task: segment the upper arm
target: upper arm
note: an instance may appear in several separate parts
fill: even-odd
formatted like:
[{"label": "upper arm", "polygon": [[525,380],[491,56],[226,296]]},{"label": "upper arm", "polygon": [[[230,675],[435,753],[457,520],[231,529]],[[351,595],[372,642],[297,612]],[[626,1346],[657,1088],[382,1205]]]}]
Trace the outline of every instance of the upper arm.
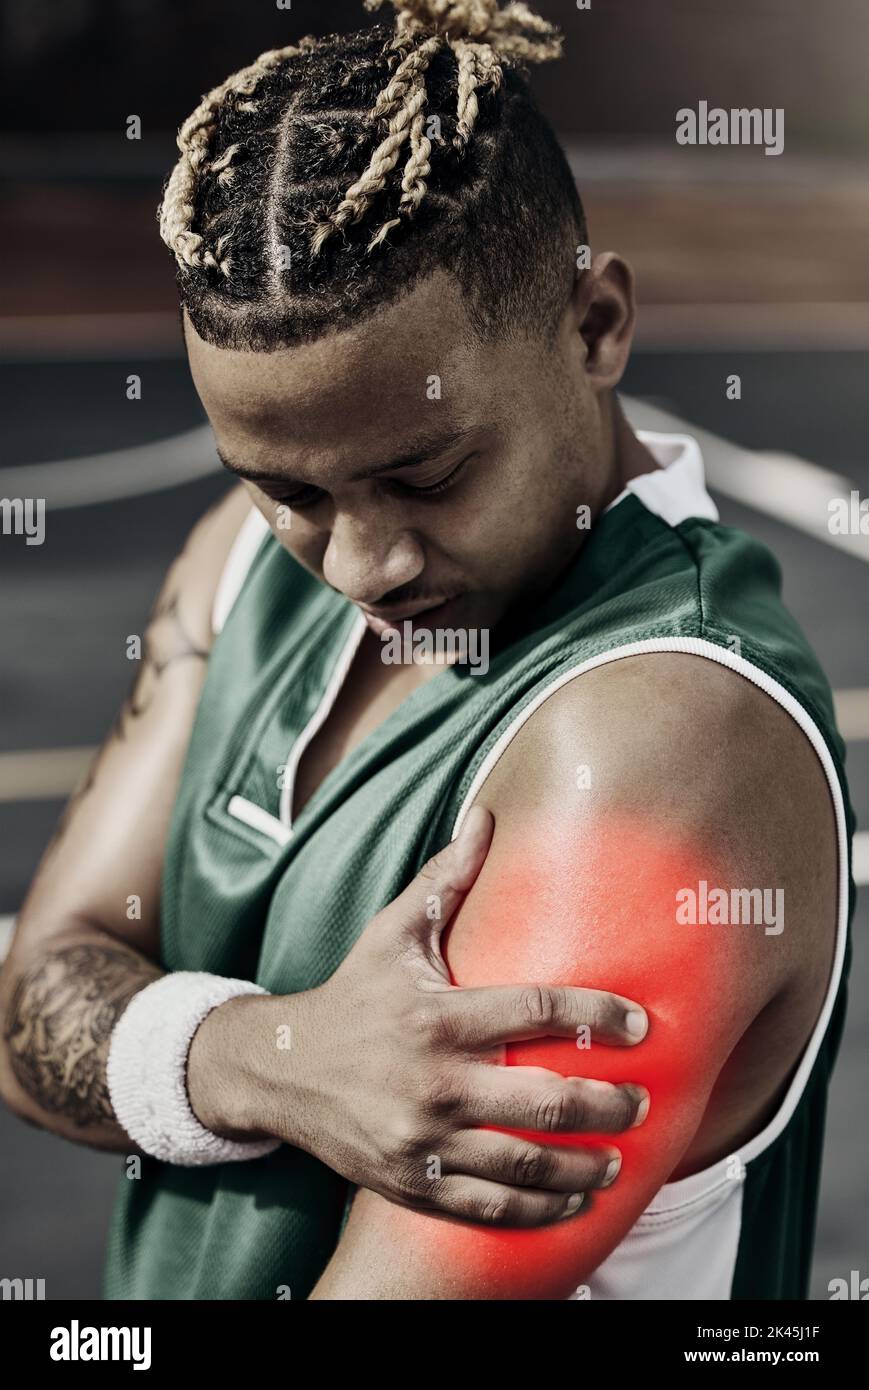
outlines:
[{"label": "upper arm", "polygon": [[[644,1004],[651,1022],[646,1039],[629,1050],[554,1038],[510,1045],[506,1062],[647,1087],[652,1103],[644,1125],[612,1138],[624,1159],[614,1185],[589,1196],[577,1216],[545,1228],[514,1230],[475,1227],[392,1206],[374,1193],[359,1192],[344,1236],[346,1276],[327,1297],[566,1298],[617,1245],[680,1162],[700,1124],[725,1062],[754,1019],[785,990],[807,956],[806,938],[821,917],[835,873],[818,873],[806,843],[834,852],[832,813],[822,770],[804,735],[774,702],[741,677],[696,657],[668,654],[625,659],[564,686],[522,727],[477,797],[495,814],[496,828],[488,859],[450,928],[445,953],[457,985],[533,982],[607,989]],[[774,935],[760,925],[727,926],[679,921],[680,890],[697,890],[702,879],[712,887],[782,889],[788,929]]]},{"label": "upper arm", "polygon": [[[55,835],[40,864],[21,913],[9,960],[10,966],[67,929],[84,923],[102,928],[148,956],[157,957],[159,937],[159,889],[168,824],[203,682],[212,639],[211,608],[224,561],[251,503],[243,488],[235,488],[200,519],[167,574],[143,634],[141,657],[136,666],[133,686],[85,779],[68,804]],[[128,917],[127,902],[133,894],[140,899],[141,916]]]}]

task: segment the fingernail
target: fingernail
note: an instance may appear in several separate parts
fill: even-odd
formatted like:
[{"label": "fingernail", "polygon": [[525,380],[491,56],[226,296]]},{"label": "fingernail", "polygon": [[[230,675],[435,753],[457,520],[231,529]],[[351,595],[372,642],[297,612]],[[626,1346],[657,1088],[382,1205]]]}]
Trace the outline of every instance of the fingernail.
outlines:
[{"label": "fingernail", "polygon": [[639,1038],[643,1037],[646,1033],[648,1028],[648,1021],[647,1016],[644,1012],[633,1010],[626,1015],[625,1026],[626,1030],[631,1036]]},{"label": "fingernail", "polygon": [[643,1123],[648,1113],[650,1105],[650,1097],[647,1092],[641,1101],[634,1121],[631,1127],[635,1127]]},{"label": "fingernail", "polygon": [[567,1203],[563,1216],[566,1217],[575,1213],[583,1203],[584,1199],[584,1193],[577,1193],[570,1196]]},{"label": "fingernail", "polygon": [[603,1186],[607,1186],[613,1182],[620,1169],[622,1160],[620,1155],[612,1158],[607,1168],[604,1179]]}]

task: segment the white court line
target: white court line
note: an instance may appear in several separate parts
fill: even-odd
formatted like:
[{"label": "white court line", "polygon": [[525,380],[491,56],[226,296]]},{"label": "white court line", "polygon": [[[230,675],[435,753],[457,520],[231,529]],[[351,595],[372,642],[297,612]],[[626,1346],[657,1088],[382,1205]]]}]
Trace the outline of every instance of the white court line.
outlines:
[{"label": "white court line", "polygon": [[71,747],[9,752],[0,754],[0,802],[38,801],[65,798],[72,792],[87,769],[97,749],[93,747]]},{"label": "white court line", "polygon": [[869,739],[869,689],[850,689],[833,692],[837,726],[843,738],[847,741],[856,741]]},{"label": "white court line", "polygon": [[832,534],[828,528],[828,504],[832,498],[849,498],[851,491],[857,491],[856,484],[844,476],[788,453],[743,450],[722,438],[646,402],[624,399],[626,413],[633,427],[663,432],[689,433],[698,441],[703,457],[707,482],[712,490],[797,529],[864,562],[869,562],[869,536]]},{"label": "white court line", "polygon": [[0,488],[6,497],[42,497],[51,510],[76,508],[129,499],[172,488],[220,471],[210,426],[202,425],[185,432],[144,445],[78,458],[0,469]]},{"label": "white court line", "polygon": [[855,833],[853,840],[853,875],[855,882],[858,886],[869,883],[869,830]]},{"label": "white court line", "polygon": [[0,964],[4,960],[10,947],[16,919],[15,915],[5,915],[0,917]]}]

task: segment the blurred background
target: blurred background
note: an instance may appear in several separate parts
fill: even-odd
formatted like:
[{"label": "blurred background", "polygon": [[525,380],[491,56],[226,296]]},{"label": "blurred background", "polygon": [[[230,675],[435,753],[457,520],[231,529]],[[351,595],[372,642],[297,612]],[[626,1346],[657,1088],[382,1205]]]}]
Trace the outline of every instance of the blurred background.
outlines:
[{"label": "blurred background", "polygon": [[[828,501],[855,491],[868,498],[869,233],[869,7],[859,0],[596,0],[584,11],[572,0],[539,0],[536,8],[565,31],[566,58],[533,74],[534,85],[567,150],[588,212],[592,250],[618,249],[636,268],[640,306],[636,348],[622,389],[635,424],[697,432],[723,519],[764,539],[782,562],[786,599],[819,654],[835,691],[858,822],[854,876],[869,883],[869,535],[829,533]],[[170,257],[159,240],[155,218],[163,179],[174,161],[174,131],[206,91],[266,48],[370,23],[356,0],[70,0],[55,6],[0,0],[0,179],[0,387],[4,401],[0,494],[47,498],[46,544],[29,548],[20,536],[0,535],[0,847],[0,952],[62,804],[109,724],[131,678],[124,638],[140,631],[161,577],[197,516],[230,485],[217,462],[183,355]],[[121,1159],[65,1144],[0,1112],[0,1276],[46,1278],[48,1298],[98,1298],[102,1243]],[[866,1060],[869,1027],[865,900],[857,900],[850,1014],[831,1098],[812,1296],[826,1299],[828,1279],[868,1271]],[[676,111],[704,100],[711,106],[784,108],[785,147],[777,158],[756,147],[682,147],[675,142]],[[129,374],[142,377],[142,399],[125,398]],[[740,375],[742,399],[727,399],[726,380]],[[141,119],[141,140],[126,139],[129,116]]]}]

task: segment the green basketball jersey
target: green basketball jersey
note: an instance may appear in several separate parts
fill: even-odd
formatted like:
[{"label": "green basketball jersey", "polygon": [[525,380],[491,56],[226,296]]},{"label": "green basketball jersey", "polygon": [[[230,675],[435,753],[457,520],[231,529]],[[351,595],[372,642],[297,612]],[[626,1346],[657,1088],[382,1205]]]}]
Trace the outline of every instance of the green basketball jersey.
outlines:
[{"label": "green basketball jersey", "polygon": [[[837,820],[839,848],[837,945],[823,1009],[777,1114],[737,1154],[665,1187],[588,1283],[592,1299],[805,1299],[810,1271],[828,1084],[843,1026],[854,895],[849,849],[854,826],[829,687],[802,632],[781,602],[779,566],[769,550],[745,534],[719,524],[693,438],[638,432],[662,466],[632,482],[596,521],[577,559],[539,607],[533,628],[493,654],[486,675],[449,665],[415,691],[326,776],[294,822],[291,815],[293,774],[302,750],[329,712],[366,627],[357,609],[294,562],[254,511],[232,551],[215,608],[217,636],[186,760],[168,838],[161,910],[163,967],[248,978],[280,995],[310,989],[330,978],[370,919],[405,887],[430,855],[453,837],[492,765],[547,694],[598,665],[642,652],[677,651],[718,662],[760,686],[794,718],[809,738],[827,776]],[[188,1169],[145,1158],[139,1180],[121,1178],[109,1244],[104,1292],[114,1299],[276,1299],[288,1286],[293,1298],[306,1298],[335,1249],[349,1192],[346,1181],[306,1152],[284,1145],[267,1158]]]}]

